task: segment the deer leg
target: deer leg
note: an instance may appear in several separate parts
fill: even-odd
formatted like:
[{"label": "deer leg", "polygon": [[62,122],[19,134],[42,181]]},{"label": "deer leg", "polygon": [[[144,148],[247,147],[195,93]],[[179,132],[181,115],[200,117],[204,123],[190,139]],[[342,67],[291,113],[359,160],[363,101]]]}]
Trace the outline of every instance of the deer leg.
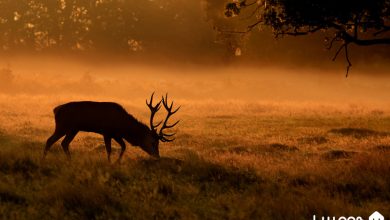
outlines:
[{"label": "deer leg", "polygon": [[117,161],[117,163],[120,163],[120,161],[126,149],[126,145],[122,138],[120,138],[117,137],[113,139],[121,146],[121,151],[119,157]]},{"label": "deer leg", "polygon": [[111,156],[111,137],[110,137],[106,135],[104,135],[104,139],[106,150],[109,163],[111,163],[110,154]]},{"label": "deer leg", "polygon": [[53,135],[49,137],[46,143],[45,150],[44,148],[43,158],[45,158],[47,154],[47,153],[52,145],[62,137],[66,134],[59,132],[57,131],[59,130],[54,130],[56,131],[52,134]]},{"label": "deer leg", "polygon": [[69,159],[70,161],[71,157],[69,150],[69,145],[74,138],[78,132],[79,131],[72,131],[68,133],[67,133],[65,137],[61,143],[61,145],[63,149],[63,150],[67,156],[68,160]]}]

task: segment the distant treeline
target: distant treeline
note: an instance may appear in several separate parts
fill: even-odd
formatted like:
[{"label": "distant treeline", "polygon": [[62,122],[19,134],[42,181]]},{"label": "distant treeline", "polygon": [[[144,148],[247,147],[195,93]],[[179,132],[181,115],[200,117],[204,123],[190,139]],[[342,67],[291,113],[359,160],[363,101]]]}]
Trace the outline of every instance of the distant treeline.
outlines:
[{"label": "distant treeline", "polygon": [[[200,6],[200,0],[187,1],[183,0],[150,0],[146,1],[132,0],[13,0],[0,0],[0,47],[3,51],[16,50],[54,50],[58,49],[73,50],[96,50],[105,49],[130,52],[143,51],[144,42],[160,45],[162,41],[168,45],[177,43],[178,39],[173,38],[179,37],[181,42],[191,42],[195,36],[203,33],[205,28],[193,23],[201,10],[193,10],[194,7]],[[210,38],[210,43],[214,39]]]}]

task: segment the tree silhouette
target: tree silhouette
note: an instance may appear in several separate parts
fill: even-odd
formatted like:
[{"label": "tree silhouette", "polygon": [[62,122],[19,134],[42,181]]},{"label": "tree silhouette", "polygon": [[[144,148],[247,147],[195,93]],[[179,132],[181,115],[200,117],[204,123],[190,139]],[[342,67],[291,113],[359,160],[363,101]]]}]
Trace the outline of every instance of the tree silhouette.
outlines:
[{"label": "tree silhouette", "polygon": [[352,66],[348,55],[348,47],[351,43],[360,46],[367,46],[383,44],[390,44],[390,0],[377,0],[375,1],[365,0],[274,0],[240,0],[226,4],[225,13],[227,17],[245,16],[249,19],[245,30],[231,32],[244,34],[250,32],[256,27],[263,25],[270,26],[277,38],[285,35],[298,36],[306,35],[318,32],[323,32],[330,33],[330,37],[326,37],[327,48],[331,49],[337,42],[339,46],[333,60],[335,60],[341,51],[344,49],[348,64],[347,69],[347,76],[350,67]]}]

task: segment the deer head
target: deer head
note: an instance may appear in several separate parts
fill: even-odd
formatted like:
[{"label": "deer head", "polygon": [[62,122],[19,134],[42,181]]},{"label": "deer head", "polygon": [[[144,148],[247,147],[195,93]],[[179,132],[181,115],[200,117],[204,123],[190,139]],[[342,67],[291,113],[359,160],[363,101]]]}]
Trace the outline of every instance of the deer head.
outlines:
[{"label": "deer head", "polygon": [[[153,105],[153,99],[154,93],[152,93],[150,101],[146,100],[146,104],[149,108],[151,112],[150,121],[150,132],[143,142],[141,148],[152,156],[159,157],[159,141],[166,142],[171,142],[176,139],[173,137],[176,133],[165,133],[164,130],[172,128],[179,123],[179,120],[172,124],[168,126],[168,121],[171,116],[177,112],[180,108],[180,106],[173,111],[173,101],[168,105],[168,94],[162,97],[162,99],[155,105]],[[162,104],[167,111],[167,115],[165,119],[161,121],[156,124],[153,122],[155,114],[160,110]],[[159,132],[157,131],[160,124],[161,126]]]}]

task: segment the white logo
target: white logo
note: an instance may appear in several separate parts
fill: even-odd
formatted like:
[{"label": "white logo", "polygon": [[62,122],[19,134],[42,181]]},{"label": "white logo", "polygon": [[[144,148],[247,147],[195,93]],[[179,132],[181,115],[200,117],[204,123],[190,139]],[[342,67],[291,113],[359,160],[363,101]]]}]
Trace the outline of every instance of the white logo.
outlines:
[{"label": "white logo", "polygon": [[[333,217],[329,216],[326,217],[322,216],[323,217],[318,219],[321,220],[363,220],[363,218],[359,216],[357,217],[351,216],[347,217],[343,216],[338,217],[338,218],[334,216]],[[317,219],[315,215],[313,215],[313,220],[317,220]]]},{"label": "white logo", "polygon": [[[365,220],[362,217],[358,216],[357,217],[351,216],[347,217],[343,216],[338,217],[334,216],[322,216],[321,218],[317,218],[317,216],[315,215],[313,215],[313,220],[347,220]],[[370,215],[368,219],[369,220],[385,220],[384,216],[380,213],[377,211],[376,211]]]},{"label": "white logo", "polygon": [[371,215],[369,216],[369,220],[384,220],[384,216],[377,211],[376,211]]}]

